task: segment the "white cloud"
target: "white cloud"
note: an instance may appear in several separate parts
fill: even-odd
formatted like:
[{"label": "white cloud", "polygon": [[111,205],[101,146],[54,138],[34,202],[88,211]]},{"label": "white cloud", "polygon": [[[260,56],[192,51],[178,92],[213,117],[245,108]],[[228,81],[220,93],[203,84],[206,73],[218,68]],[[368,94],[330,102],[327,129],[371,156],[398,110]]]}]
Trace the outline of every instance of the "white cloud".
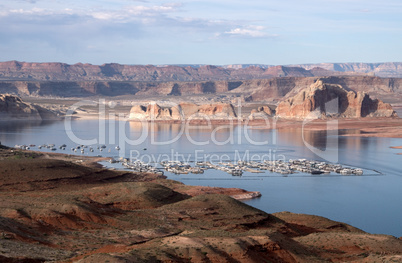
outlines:
[{"label": "white cloud", "polygon": [[52,11],[41,8],[36,8],[28,9],[28,10],[20,8],[21,9],[13,9],[9,10],[9,13],[14,14],[23,14],[30,15],[28,14],[36,15],[34,14],[41,15],[46,15],[54,13]]},{"label": "white cloud", "polygon": [[229,31],[225,31],[224,34],[227,35],[233,36],[248,37],[254,38],[273,37],[277,35],[271,35],[266,32],[266,27],[262,26],[250,25],[249,26],[239,27],[232,29]]},{"label": "white cloud", "polygon": [[103,20],[125,20],[129,21],[138,17],[159,16],[166,16],[166,14],[178,11],[183,4],[177,3],[168,3],[161,5],[147,5],[144,2],[144,5],[119,6],[118,8],[109,8],[97,6],[96,7],[74,8],[65,7],[61,8],[51,8],[41,7],[43,8],[23,6],[18,8],[8,8],[4,6],[0,12],[0,16],[16,15],[16,14],[37,16],[58,15],[90,16],[96,19]]}]

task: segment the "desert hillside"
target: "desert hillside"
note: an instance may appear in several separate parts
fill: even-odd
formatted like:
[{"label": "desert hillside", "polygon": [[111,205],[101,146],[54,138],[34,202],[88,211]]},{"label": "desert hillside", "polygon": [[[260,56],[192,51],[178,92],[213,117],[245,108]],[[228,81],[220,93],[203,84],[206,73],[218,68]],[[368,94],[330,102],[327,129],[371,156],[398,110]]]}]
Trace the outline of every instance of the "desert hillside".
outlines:
[{"label": "desert hillside", "polygon": [[346,224],[319,217],[286,212],[270,215],[227,196],[244,192],[238,189],[206,188],[192,187],[151,174],[111,171],[96,166],[90,158],[82,161],[82,157],[21,151],[0,147],[0,190],[1,207],[0,214],[1,248],[0,261],[5,262],[143,262],[303,262],[337,261],[346,262],[401,261],[402,241],[392,236],[369,234]]}]

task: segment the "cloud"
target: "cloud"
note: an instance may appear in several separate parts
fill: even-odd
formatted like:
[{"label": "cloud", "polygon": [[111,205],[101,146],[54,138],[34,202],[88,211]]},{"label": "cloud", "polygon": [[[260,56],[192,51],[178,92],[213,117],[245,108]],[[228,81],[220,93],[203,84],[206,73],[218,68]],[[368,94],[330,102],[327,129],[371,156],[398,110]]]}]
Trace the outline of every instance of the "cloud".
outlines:
[{"label": "cloud", "polygon": [[[24,8],[4,9],[0,11],[0,19],[5,22],[12,22],[13,28],[22,33],[28,25],[31,31],[42,31],[46,28],[61,27],[74,25],[78,26],[77,31],[82,25],[83,29],[88,24],[97,29],[98,33],[104,28],[111,32],[113,27],[120,28],[130,29],[130,25],[135,25],[136,28],[142,27],[142,31],[151,34],[157,29],[178,33],[183,37],[184,32],[194,36],[195,33],[210,34],[204,38],[209,39],[216,31],[224,31],[233,24],[233,21],[215,20],[193,17],[185,17],[174,15],[182,10],[182,3],[167,3],[162,5],[146,4],[131,5],[115,9],[109,8],[93,8],[83,9],[75,8],[53,9],[41,8],[37,7],[33,8]],[[10,30],[0,25],[0,32]],[[117,30],[124,37],[130,35],[124,32]]]},{"label": "cloud", "polygon": [[142,17],[151,17],[166,16],[166,14],[178,11],[182,4],[176,3],[167,3],[169,4],[148,6],[142,5],[128,6],[123,9],[115,10],[99,10],[88,13],[96,19],[114,21],[127,22],[131,20],[136,20]]},{"label": "cloud", "polygon": [[266,31],[266,27],[262,26],[250,25],[247,26],[239,27],[224,32],[224,35],[242,37],[255,38],[274,37],[278,35],[276,35],[268,34]]},{"label": "cloud", "polygon": [[259,25],[239,26],[262,22],[229,17],[223,18],[214,14],[206,14],[202,9],[192,13],[188,4],[152,2],[129,0],[121,0],[99,4],[93,0],[86,1],[81,4],[79,0],[70,5],[62,4],[62,2],[50,0],[36,0],[37,4],[33,5],[26,2],[22,5],[11,4],[0,9],[0,51],[9,54],[8,59],[37,60],[71,60],[76,59],[90,61],[89,57],[93,56],[99,61],[123,59],[144,57],[142,59],[154,58],[161,54],[166,57],[180,55],[181,51],[193,54],[192,50],[197,48],[206,52],[215,44],[220,42],[214,33],[221,32],[220,38],[234,37],[239,38],[239,42],[254,38],[272,37],[264,26]]}]

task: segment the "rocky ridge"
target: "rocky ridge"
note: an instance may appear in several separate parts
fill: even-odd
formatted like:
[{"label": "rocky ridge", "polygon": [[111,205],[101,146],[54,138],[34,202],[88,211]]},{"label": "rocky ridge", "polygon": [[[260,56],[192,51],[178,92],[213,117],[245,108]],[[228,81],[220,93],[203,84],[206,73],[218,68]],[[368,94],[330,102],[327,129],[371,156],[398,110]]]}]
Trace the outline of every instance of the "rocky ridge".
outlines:
[{"label": "rocky ridge", "polygon": [[61,119],[57,115],[57,113],[51,111],[44,108],[40,106],[27,103],[23,101],[19,97],[12,95],[4,94],[0,94],[0,121],[25,120],[50,120]]},{"label": "rocky ridge", "polygon": [[296,95],[281,102],[276,109],[276,116],[280,118],[297,119],[353,118],[370,117],[396,117],[396,113],[392,108],[390,104],[384,103],[377,99],[373,100],[367,93],[348,90],[337,84],[328,84],[319,79],[308,88],[303,89]]},{"label": "rocky ridge", "polygon": [[[28,80],[51,81],[159,81],[188,81],[231,80],[262,79],[287,76],[302,77],[339,75],[340,72],[330,71],[323,69],[318,70],[316,69],[309,70],[299,67],[294,67],[276,66],[265,68],[254,66],[238,69],[207,65],[198,67],[169,65],[167,66],[142,65],[125,65],[114,63],[100,65],[84,64],[80,63],[71,65],[63,63],[35,63],[12,61],[0,62],[0,78],[6,80]],[[348,74],[343,71],[342,74]]]}]

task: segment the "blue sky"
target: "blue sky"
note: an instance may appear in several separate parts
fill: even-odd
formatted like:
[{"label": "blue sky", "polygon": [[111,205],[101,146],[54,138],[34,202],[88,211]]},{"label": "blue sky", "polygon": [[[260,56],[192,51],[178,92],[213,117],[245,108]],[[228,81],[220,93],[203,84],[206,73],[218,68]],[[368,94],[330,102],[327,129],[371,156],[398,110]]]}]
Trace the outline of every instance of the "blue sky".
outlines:
[{"label": "blue sky", "polygon": [[14,60],[36,62],[54,62],[102,64],[112,62],[127,64],[213,64],[217,65],[230,64],[251,63],[281,65],[304,63],[343,62],[375,62],[402,61],[402,0],[307,0],[303,1],[291,0],[259,0],[243,1],[237,0],[195,1],[117,0],[113,1],[99,0],[64,1],[58,0],[1,0],[0,5],[0,61]]}]

